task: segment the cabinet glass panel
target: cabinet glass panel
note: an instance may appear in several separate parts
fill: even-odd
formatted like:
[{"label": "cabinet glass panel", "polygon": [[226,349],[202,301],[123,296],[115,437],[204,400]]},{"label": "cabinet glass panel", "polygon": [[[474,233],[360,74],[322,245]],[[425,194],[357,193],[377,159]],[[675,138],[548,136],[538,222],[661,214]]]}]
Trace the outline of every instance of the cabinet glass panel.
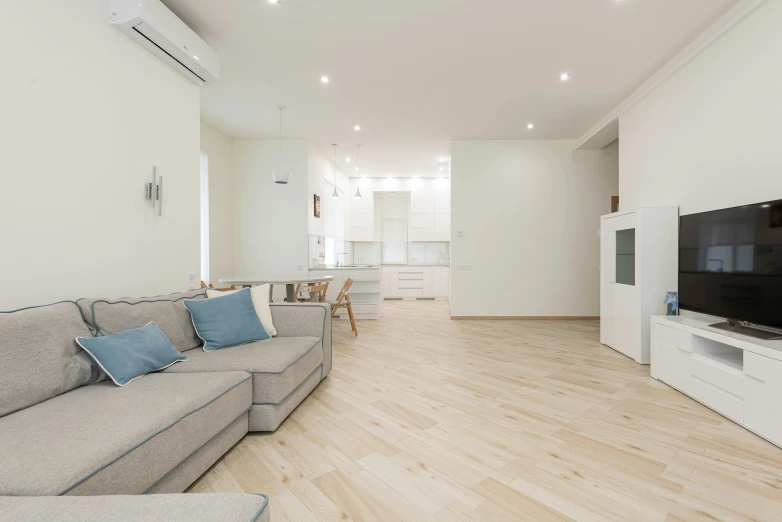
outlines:
[{"label": "cabinet glass panel", "polygon": [[635,228],[616,231],[616,283],[635,286]]}]

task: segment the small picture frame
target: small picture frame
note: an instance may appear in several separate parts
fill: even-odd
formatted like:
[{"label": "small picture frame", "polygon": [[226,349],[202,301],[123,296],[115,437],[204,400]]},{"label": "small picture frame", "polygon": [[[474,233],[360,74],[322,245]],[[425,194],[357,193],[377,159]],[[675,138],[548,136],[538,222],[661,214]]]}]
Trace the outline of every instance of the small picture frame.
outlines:
[{"label": "small picture frame", "polygon": [[314,196],[314,217],[319,218],[321,217],[321,207],[320,196],[316,194]]}]

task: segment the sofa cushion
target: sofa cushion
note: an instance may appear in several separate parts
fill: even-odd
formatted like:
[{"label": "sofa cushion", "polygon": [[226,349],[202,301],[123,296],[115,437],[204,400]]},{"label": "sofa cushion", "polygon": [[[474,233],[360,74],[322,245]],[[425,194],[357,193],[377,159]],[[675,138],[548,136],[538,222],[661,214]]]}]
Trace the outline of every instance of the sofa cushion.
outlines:
[{"label": "sofa cushion", "polygon": [[188,361],[187,357],[176,349],[165,335],[153,321],[143,327],[120,332],[106,336],[94,337],[77,337],[76,342],[100,367],[111,379],[117,386],[124,386],[145,375],[169,367],[177,362]]},{"label": "sofa cushion", "polygon": [[251,376],[244,372],[221,372],[217,373],[149,374],[128,387],[118,387],[108,381],[85,386],[0,419],[0,495],[82,495],[141,494],[248,410],[251,403]]},{"label": "sofa cushion", "polygon": [[[270,307],[270,293],[271,285],[267,283],[250,288],[252,300],[255,310],[265,330],[273,337],[278,336],[273,323],[273,319]],[[228,290],[206,289],[208,298],[221,297],[242,291],[240,290]]]},{"label": "sofa cushion", "polygon": [[0,497],[0,518],[8,520],[43,520],[61,522],[81,522],[85,520],[120,521],[162,521],[174,522],[217,521],[267,522],[269,518],[268,496],[260,494],[217,493],[211,494],[128,496],[76,497]]},{"label": "sofa cushion", "polygon": [[315,337],[278,337],[269,340],[242,345],[211,352],[196,350],[187,353],[190,361],[166,369],[163,373],[205,372],[226,371],[245,371],[251,373],[253,378],[253,404],[277,404],[281,402],[315,370],[323,364],[323,353],[320,339]]},{"label": "sofa cushion", "polygon": [[77,336],[92,336],[84,322],[79,309],[74,302],[62,302],[50,305],[0,313],[0,417],[24,408],[37,404],[81,386],[101,380],[102,375],[97,365],[83,352],[75,341]]},{"label": "sofa cushion", "polygon": [[211,351],[255,341],[269,340],[270,335],[263,327],[259,317],[255,310],[249,288],[234,293],[218,298],[202,300],[185,300],[184,304],[191,314],[193,323],[199,337],[204,341],[203,351]]},{"label": "sofa cushion", "polygon": [[82,310],[87,323],[95,335],[107,335],[130,329],[142,327],[150,322],[155,322],[179,351],[185,351],[201,346],[201,341],[194,329],[189,311],[184,306],[184,301],[190,299],[206,299],[206,293],[204,289],[161,296],[134,298],[109,299],[105,298],[86,298],[76,301]]}]

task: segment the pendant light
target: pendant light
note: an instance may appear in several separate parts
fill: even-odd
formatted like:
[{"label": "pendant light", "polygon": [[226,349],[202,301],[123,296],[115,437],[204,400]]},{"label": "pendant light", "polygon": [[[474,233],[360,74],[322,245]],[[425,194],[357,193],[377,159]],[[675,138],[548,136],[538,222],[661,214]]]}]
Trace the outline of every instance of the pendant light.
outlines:
[{"label": "pendant light", "polygon": [[291,175],[289,171],[285,170],[281,167],[282,161],[282,114],[286,107],[287,106],[282,105],[278,107],[279,109],[279,145],[278,164],[278,168],[273,170],[272,174],[274,183],[277,184],[288,184]]},{"label": "pendant light", "polygon": [[338,144],[332,144],[334,152],[334,190],[331,198],[339,199],[339,195],[337,189],[337,150]]},{"label": "pendant light", "polygon": [[[360,144],[357,145],[356,164],[356,172],[360,171],[360,161],[359,154],[361,146]],[[362,179],[358,178],[357,185],[357,192],[356,190],[355,198],[359,199],[363,197],[362,196],[360,192],[360,184],[361,180]]]}]

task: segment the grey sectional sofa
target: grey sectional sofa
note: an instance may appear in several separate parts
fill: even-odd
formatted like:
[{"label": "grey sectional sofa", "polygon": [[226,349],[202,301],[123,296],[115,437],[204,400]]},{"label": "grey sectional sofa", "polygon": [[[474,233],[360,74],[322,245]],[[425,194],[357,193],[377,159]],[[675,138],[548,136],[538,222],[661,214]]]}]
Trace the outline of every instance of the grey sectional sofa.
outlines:
[{"label": "grey sectional sofa", "polygon": [[[129,299],[87,299],[0,313],[0,496],[73,496],[138,495],[148,493],[180,493],[187,488],[249,431],[273,431],[331,370],[331,324],[329,304],[272,305],[272,316],[279,335],[273,339],[204,353],[183,300],[207,298],[203,290],[167,296]],[[116,387],[74,341],[77,336],[104,335],[142,326],[154,320],[176,347],[190,358],[161,372],[150,374],[124,387]]]}]

